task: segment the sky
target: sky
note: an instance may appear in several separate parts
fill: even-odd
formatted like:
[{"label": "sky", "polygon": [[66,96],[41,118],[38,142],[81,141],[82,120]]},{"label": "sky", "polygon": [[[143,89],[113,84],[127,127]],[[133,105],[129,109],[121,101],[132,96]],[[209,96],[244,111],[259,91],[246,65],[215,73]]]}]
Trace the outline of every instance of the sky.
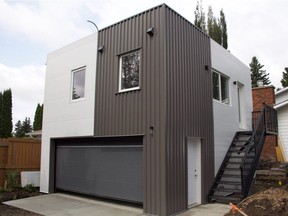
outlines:
[{"label": "sky", "polygon": [[[11,88],[13,104],[13,125],[19,120],[22,121],[27,117],[33,121],[37,103],[43,104],[44,100],[45,79],[47,54],[66,45],[96,32],[96,27],[86,21],[92,20],[100,29],[155,6],[165,3],[192,23],[194,22],[194,13],[197,0],[0,0],[0,91]],[[256,56],[267,72],[273,85],[277,88],[282,86],[280,82],[284,68],[288,66],[288,29],[287,25],[288,19],[288,0],[202,0],[203,8],[207,15],[207,7],[211,5],[215,16],[219,17],[220,10],[224,9],[228,32],[228,50],[239,59],[248,66],[253,56]]]}]

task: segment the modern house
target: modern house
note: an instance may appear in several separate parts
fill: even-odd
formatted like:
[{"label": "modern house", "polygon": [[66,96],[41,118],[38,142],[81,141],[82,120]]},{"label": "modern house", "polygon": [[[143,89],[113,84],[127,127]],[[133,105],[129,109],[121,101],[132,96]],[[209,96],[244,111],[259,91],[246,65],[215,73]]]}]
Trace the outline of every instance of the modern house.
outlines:
[{"label": "modern house", "polygon": [[283,146],[284,153],[286,158],[288,158],[288,87],[287,87],[280,90],[275,93],[276,103],[277,104],[273,107],[277,110],[278,116],[278,124],[279,138]]},{"label": "modern house", "polygon": [[100,30],[98,32],[53,52],[48,55],[45,91],[42,140],[41,175],[41,192],[52,193],[60,190],[143,204],[143,212],[152,215],[171,215],[184,210],[194,204],[205,204],[217,173],[225,157],[236,132],[241,131],[251,131],[252,98],[249,68],[188,21],[164,4],[158,6]]}]

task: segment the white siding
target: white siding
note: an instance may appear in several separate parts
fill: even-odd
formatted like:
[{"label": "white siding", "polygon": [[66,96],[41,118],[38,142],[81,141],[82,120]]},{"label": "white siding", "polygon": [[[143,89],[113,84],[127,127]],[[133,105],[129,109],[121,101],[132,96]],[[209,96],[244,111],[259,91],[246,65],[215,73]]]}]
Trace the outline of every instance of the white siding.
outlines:
[{"label": "white siding", "polygon": [[[47,59],[46,80],[45,84],[44,107],[42,143],[41,162],[41,177],[40,190],[43,192],[48,192],[49,176],[50,138],[76,136],[85,136],[94,134],[94,113],[96,69],[97,38],[97,34],[93,34],[56,51],[49,54]],[[84,66],[86,67],[85,78],[85,96],[83,99],[76,101],[71,101],[72,77],[72,70],[79,68]]]},{"label": "white siding", "polygon": [[275,93],[276,98],[275,96],[276,103],[275,108],[277,109],[278,119],[278,129],[279,137],[282,143],[284,151],[286,158],[288,158],[288,103],[287,105],[288,99],[288,87],[287,87]]},{"label": "white siding", "polygon": [[278,124],[279,138],[281,139],[282,143],[285,153],[286,158],[288,158],[288,106],[283,106],[285,107],[282,107],[277,110],[278,112]]},{"label": "white siding", "polygon": [[[250,76],[250,72],[249,68],[236,58],[230,53],[222,47],[215,42],[216,41],[211,40],[211,51],[212,67],[219,72],[229,77],[230,103],[229,105],[223,104],[215,100],[213,103],[214,125],[215,153],[215,174],[217,173],[220,166],[236,132],[242,130],[251,130],[252,101],[252,94]],[[243,114],[245,120],[240,127],[239,123],[238,100],[237,85],[233,84],[234,81],[240,82],[243,86],[243,99],[244,103],[240,106],[244,109]]]},{"label": "white siding", "polygon": [[288,87],[285,88],[277,92],[276,93],[275,103],[278,104],[288,100]]}]

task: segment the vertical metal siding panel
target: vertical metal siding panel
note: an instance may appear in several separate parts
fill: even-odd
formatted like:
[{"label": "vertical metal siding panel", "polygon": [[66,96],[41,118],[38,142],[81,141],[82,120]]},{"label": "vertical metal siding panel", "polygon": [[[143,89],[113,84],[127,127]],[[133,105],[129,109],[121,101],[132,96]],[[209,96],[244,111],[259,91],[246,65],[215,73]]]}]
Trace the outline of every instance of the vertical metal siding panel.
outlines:
[{"label": "vertical metal siding panel", "polygon": [[209,183],[213,180],[209,173],[213,171],[212,165],[207,164],[207,160],[214,154],[209,147],[213,144],[213,125],[211,87],[206,83],[211,80],[209,72],[204,70],[204,65],[211,66],[211,60],[206,58],[210,53],[209,38],[173,11],[168,9],[168,20],[173,20],[167,24],[167,34],[172,36],[167,38],[167,58],[167,62],[170,62],[167,68],[167,101],[167,139],[169,160],[167,168],[167,178],[168,215],[178,212],[187,208],[187,160],[185,144],[185,137],[190,136],[199,137],[203,137],[202,150],[202,168],[205,178],[203,176],[203,192],[202,197],[205,197]]},{"label": "vertical metal siding panel", "polygon": [[[127,135],[136,134],[144,134],[143,144],[144,164],[144,211],[151,214],[166,215],[166,192],[165,177],[166,173],[165,166],[165,152],[162,152],[165,147],[165,130],[162,130],[165,114],[165,103],[160,103],[166,100],[162,98],[165,94],[163,86],[163,63],[164,55],[160,55],[161,50],[159,44],[163,43],[162,41],[160,27],[160,16],[161,6],[160,6],[111,26],[99,31],[99,43],[105,46],[104,52],[97,56],[97,72],[96,85],[95,130],[95,136]],[[118,54],[125,53],[139,48],[141,48],[141,57],[140,90],[136,91],[117,93],[118,89],[119,69]],[[155,28],[155,33],[153,37],[147,36],[146,30],[153,25]],[[154,126],[154,134],[150,136],[149,127]]]}]

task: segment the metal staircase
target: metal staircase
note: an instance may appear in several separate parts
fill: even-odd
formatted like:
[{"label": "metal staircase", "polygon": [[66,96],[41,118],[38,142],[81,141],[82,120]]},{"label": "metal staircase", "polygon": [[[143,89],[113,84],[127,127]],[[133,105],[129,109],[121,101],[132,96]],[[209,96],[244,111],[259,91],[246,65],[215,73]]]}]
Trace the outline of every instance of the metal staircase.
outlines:
[{"label": "metal staircase", "polygon": [[277,133],[277,114],[274,109],[266,105],[265,104],[261,111],[262,112],[253,112],[253,131],[248,131],[236,132],[232,142],[220,167],[213,184],[209,193],[208,200],[211,201],[228,203],[231,202],[237,203],[239,202],[248,195],[261,153],[265,140],[266,135],[270,133]]}]

